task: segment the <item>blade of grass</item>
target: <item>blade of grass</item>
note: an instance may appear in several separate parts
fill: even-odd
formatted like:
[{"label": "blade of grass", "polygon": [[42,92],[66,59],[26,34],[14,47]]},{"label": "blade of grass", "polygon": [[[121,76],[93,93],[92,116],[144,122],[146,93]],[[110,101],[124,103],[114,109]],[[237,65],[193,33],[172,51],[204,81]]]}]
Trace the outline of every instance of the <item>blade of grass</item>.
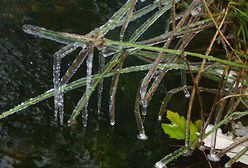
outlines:
[{"label": "blade of grass", "polygon": [[[129,41],[132,42],[136,41],[154,22],[158,19],[167,11],[172,7],[172,4],[171,3],[167,3],[164,7],[153,15],[154,16],[149,17],[149,19],[141,26],[134,32]],[[180,0],[176,0],[177,3]]]},{"label": "blade of grass", "polygon": [[[109,22],[107,22],[99,28],[100,29],[95,31],[99,31],[104,35],[110,31],[111,30],[115,28],[118,23],[122,18],[131,6],[132,5],[131,0],[128,0],[112,17],[107,21]],[[92,34],[94,34],[93,32]]]},{"label": "blade of grass", "polygon": [[[36,97],[30,99],[14,107],[7,111],[1,113],[0,115],[0,119],[2,119],[8,116],[25,109],[30,106],[54,96],[54,89],[51,89]],[[151,64],[149,64],[145,65],[133,66],[118,71],[106,73],[103,77],[105,78],[110,77],[117,73],[125,74],[135,72],[146,71],[150,69],[151,68]],[[81,78],[81,79],[74,81],[66,85],[65,86],[63,92],[68,92],[72,90],[76,89],[85,85],[86,83],[86,78]],[[185,65],[181,64],[160,64],[159,67],[159,69],[163,69],[167,67],[169,69],[174,69],[176,70],[183,69],[187,70],[187,67]],[[97,74],[92,76],[92,80],[94,80],[98,79],[102,77],[101,74]],[[207,73],[212,76],[216,74],[216,72],[211,70],[210,71],[206,71],[203,73]],[[200,67],[195,66],[190,68],[195,72],[197,72],[199,68]],[[219,74],[216,75],[219,76]]]},{"label": "blade of grass", "polygon": [[119,48],[128,49],[133,48],[142,49],[150,51],[162,52],[174,54],[179,55],[183,54],[191,56],[209,60],[209,61],[213,61],[222,63],[228,65],[241,68],[248,69],[248,66],[246,65],[233,62],[211,56],[193,52],[185,51],[184,52],[177,50],[169,49],[158,47],[143,45],[133,43],[116,41],[105,39],[100,42],[99,39],[97,39],[80,35],[65,33],[57,32],[39,27],[37,26],[28,25],[24,25],[24,31],[27,33],[35,35],[44,38],[63,43],[68,44],[72,43],[76,43],[79,45],[83,45],[89,43],[103,43],[107,46],[114,49]]}]

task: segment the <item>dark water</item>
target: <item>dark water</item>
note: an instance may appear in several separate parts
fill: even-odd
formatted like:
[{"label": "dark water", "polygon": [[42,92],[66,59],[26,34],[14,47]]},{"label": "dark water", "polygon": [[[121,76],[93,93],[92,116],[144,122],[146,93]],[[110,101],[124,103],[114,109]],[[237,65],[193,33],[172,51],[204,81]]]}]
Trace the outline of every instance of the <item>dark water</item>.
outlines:
[{"label": "dark water", "polygon": [[[122,75],[117,98],[117,120],[114,128],[109,125],[107,114],[108,106],[108,92],[110,80],[108,78],[105,82],[102,116],[98,117],[95,113],[97,101],[94,94],[89,105],[90,110],[88,126],[85,130],[81,124],[74,133],[66,126],[57,126],[53,119],[53,100],[49,99],[0,121],[0,168],[18,167],[22,168],[35,167],[89,167],[118,168],[125,167],[132,168],[151,167],[164,156],[176,149],[183,143],[168,138],[163,133],[160,124],[156,120],[159,107],[165,91],[179,85],[179,78],[176,72],[168,75],[165,82],[160,88],[150,106],[145,122],[146,131],[149,138],[147,141],[141,141],[136,138],[137,130],[133,110],[135,96],[138,85],[145,73]],[[101,25],[121,6],[122,1],[103,0],[99,1],[83,0],[51,0],[47,1],[41,0],[0,0],[0,112],[8,110],[21,102],[44,92],[52,87],[52,69],[53,53],[59,49],[61,45],[50,41],[41,39],[25,34],[22,30],[22,25],[27,23],[42,26],[50,29],[84,34]],[[203,153],[197,152],[190,158],[181,158],[175,162],[171,163],[170,167],[209,167]],[[65,100],[66,118],[67,120],[85,88],[81,88],[66,94]],[[180,94],[172,98],[170,105],[170,109],[181,112],[185,111],[187,100]],[[127,65],[135,64],[141,61],[135,58],[128,58]],[[64,70],[75,56],[71,58],[65,58],[63,65]],[[79,71],[78,77],[85,75],[84,65]]]}]

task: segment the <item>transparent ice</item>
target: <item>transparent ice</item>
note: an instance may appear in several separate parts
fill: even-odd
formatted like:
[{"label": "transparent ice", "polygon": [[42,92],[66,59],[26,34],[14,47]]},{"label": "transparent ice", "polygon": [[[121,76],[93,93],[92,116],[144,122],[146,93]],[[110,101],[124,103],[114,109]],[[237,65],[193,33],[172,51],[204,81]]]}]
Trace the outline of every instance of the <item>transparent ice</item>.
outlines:
[{"label": "transparent ice", "polygon": [[64,113],[64,109],[63,90],[63,86],[61,83],[60,75],[61,65],[61,61],[63,57],[64,57],[76,49],[77,47],[73,45],[67,45],[54,54],[53,70],[53,74],[54,92],[54,107],[55,105],[54,113],[55,121],[57,121],[59,114],[59,119],[61,126],[63,123]]},{"label": "transparent ice", "polygon": [[[97,99],[97,106],[98,108],[97,113],[100,114],[102,103],[102,97],[103,85],[103,81],[101,82],[100,83],[98,87],[97,96],[98,101]],[[101,56],[99,53],[98,63],[99,61],[99,68],[98,73],[100,74],[103,69],[105,65],[105,57],[103,56],[103,52]]]},{"label": "transparent ice", "polygon": [[[88,57],[86,61],[87,69],[86,87],[86,91],[85,92],[86,96],[88,94],[91,88],[92,78],[92,74],[93,58],[93,51],[94,50],[90,51]],[[88,100],[87,103],[85,105],[83,113],[82,112],[83,124],[85,126],[87,126],[88,114]]]}]

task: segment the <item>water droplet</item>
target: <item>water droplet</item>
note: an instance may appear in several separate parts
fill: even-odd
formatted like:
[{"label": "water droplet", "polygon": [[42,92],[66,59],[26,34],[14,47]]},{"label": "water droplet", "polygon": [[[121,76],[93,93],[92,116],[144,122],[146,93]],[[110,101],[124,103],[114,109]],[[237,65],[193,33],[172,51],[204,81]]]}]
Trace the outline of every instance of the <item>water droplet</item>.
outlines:
[{"label": "water droplet", "polygon": [[154,165],[155,167],[156,168],[166,168],[168,167],[164,164],[160,162],[158,162]]},{"label": "water droplet", "polygon": [[147,112],[147,107],[142,107],[142,115],[145,116]]},{"label": "water droplet", "polygon": [[102,111],[98,109],[97,112],[97,114],[100,114],[101,112]]},{"label": "water droplet", "polygon": [[72,128],[77,127],[78,123],[75,119],[71,119],[67,121],[67,122],[68,127],[74,127]]},{"label": "water droplet", "polygon": [[205,151],[206,147],[203,145],[202,144],[199,148],[200,151]]},{"label": "water droplet", "polygon": [[162,116],[158,116],[158,121],[161,121],[162,120]]},{"label": "water droplet", "polygon": [[175,128],[179,126],[178,125],[174,123],[172,126]]},{"label": "water droplet", "polygon": [[145,116],[147,112],[147,109],[148,105],[146,100],[145,98],[142,102],[141,100],[142,104],[142,113],[141,111],[142,115],[144,115]]},{"label": "water droplet", "polygon": [[147,140],[149,138],[143,133],[141,133],[137,135],[137,138],[141,140]]},{"label": "water droplet", "polygon": [[83,122],[83,126],[86,127],[87,127],[87,120],[84,120]]},{"label": "water droplet", "polygon": [[187,98],[189,98],[190,97],[190,93],[186,93],[185,96]]},{"label": "water droplet", "polygon": [[210,161],[216,162],[220,161],[220,160],[219,156],[218,158],[216,154],[212,153],[210,154],[207,155],[207,156]]},{"label": "water droplet", "polygon": [[115,125],[115,121],[110,121],[110,125],[113,126]]}]

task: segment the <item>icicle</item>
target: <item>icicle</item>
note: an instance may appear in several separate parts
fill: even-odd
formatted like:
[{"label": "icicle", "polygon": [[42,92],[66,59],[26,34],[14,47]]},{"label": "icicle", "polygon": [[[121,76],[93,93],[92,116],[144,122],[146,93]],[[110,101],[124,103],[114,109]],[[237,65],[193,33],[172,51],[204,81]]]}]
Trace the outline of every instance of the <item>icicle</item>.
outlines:
[{"label": "icicle", "polygon": [[60,50],[54,54],[53,70],[53,74],[54,92],[54,107],[55,105],[54,113],[55,121],[57,121],[59,114],[59,119],[61,126],[63,123],[64,109],[63,92],[63,87],[61,83],[60,75],[61,63],[62,58],[64,57],[73,51],[77,48],[77,46],[71,45],[67,45]]},{"label": "icicle", "polygon": [[136,123],[138,128],[139,134],[137,136],[138,139],[143,140],[147,140],[148,138],[145,133],[145,131],[142,119],[141,117],[139,108],[140,104],[140,95],[138,90],[136,97],[135,104],[135,106],[134,110],[136,121]]},{"label": "icicle", "polygon": [[117,90],[117,86],[116,81],[118,84],[119,77],[116,78],[116,76],[113,76],[112,80],[112,84],[110,89],[110,93],[108,94],[110,94],[109,105],[109,111],[110,125],[114,126],[115,124],[115,99],[114,101],[116,94]]},{"label": "icicle", "polygon": [[216,137],[217,139],[216,134],[217,136],[217,130],[215,130],[212,134],[211,139],[210,150],[210,154],[207,155],[207,156],[210,161],[214,161],[215,162],[220,161],[220,159],[216,154],[215,148],[216,142]]},{"label": "icicle", "polygon": [[63,91],[64,87],[65,89],[65,85],[61,85],[59,88],[59,93],[60,91],[59,96],[59,107],[60,105],[59,114],[59,119],[60,125],[63,125],[64,119],[64,99],[63,94],[64,96]]},{"label": "icicle", "polygon": [[190,97],[190,93],[186,87],[187,85],[186,73],[185,70],[181,70],[180,74],[181,72],[181,83],[183,87],[185,87],[184,91],[183,89],[184,95],[187,99],[188,98]]},{"label": "icicle", "polygon": [[[115,104],[111,102],[113,102],[113,99],[115,99],[115,92],[117,91],[117,87],[113,86],[112,87],[110,90],[110,94],[109,107],[109,111],[110,125],[113,126],[115,125]],[[115,78],[111,79],[114,80],[114,79]]]},{"label": "icicle", "polygon": [[[97,113],[100,114],[101,110],[102,102],[102,97],[103,85],[103,81],[105,80],[102,80],[99,85],[98,87],[98,91],[97,95],[98,101],[97,103],[98,107]],[[98,73],[100,74],[102,71],[105,65],[105,58],[102,53],[102,55],[99,54],[99,59],[98,57],[99,64],[99,68]]]},{"label": "icicle", "polygon": [[[147,101],[145,100],[145,101],[144,100],[142,105],[142,115],[146,115],[147,112],[147,107],[148,107]],[[146,102],[144,103],[144,102]]]},{"label": "icicle", "polygon": [[[87,66],[87,74],[86,85],[86,89],[85,94],[89,94],[88,93],[91,87],[92,77],[91,78],[92,74],[93,58],[93,48],[91,48],[91,51],[90,51],[86,62]],[[87,103],[86,103],[84,108],[85,108],[82,114],[83,121],[83,125],[86,127],[87,126],[88,114],[88,100]]]},{"label": "icicle", "polygon": [[140,103],[142,107],[142,115],[146,115],[147,108],[148,104],[146,98],[145,98],[147,91],[147,87],[149,86],[144,86],[143,89],[140,89]]},{"label": "icicle", "polygon": [[55,53],[54,57],[53,70],[53,75],[54,91],[54,107],[55,105],[54,114],[55,120],[56,122],[58,118],[58,114],[62,111],[60,110],[63,110],[63,104],[61,102],[61,93],[62,91],[60,83],[60,70],[61,58],[63,58],[59,55]]}]

